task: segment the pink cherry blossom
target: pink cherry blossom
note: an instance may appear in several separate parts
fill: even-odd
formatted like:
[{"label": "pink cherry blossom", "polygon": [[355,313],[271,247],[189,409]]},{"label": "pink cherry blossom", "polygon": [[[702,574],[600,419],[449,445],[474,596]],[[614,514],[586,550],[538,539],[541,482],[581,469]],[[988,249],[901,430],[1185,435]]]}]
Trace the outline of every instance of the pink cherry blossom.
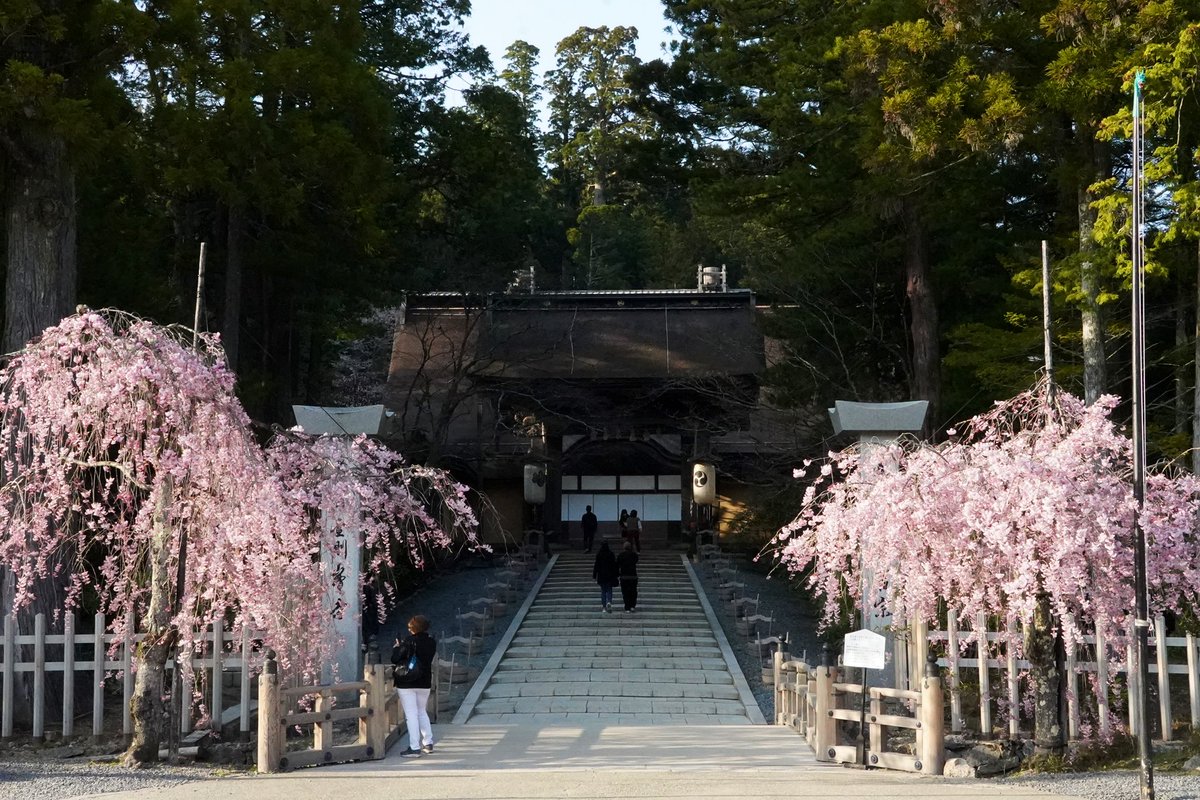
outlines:
[{"label": "pink cherry blossom", "polygon": [[[401,457],[372,441],[280,436],[266,453],[253,435],[216,337],[200,335],[193,350],[191,332],[164,328],[118,312],[84,312],[63,320],[12,357],[0,373],[0,434],[5,444],[0,485],[0,563],[14,574],[16,608],[29,603],[35,582],[55,575],[64,582],[68,607],[78,606],[87,595],[119,628],[130,611],[148,637],[139,650],[135,692],[135,761],[157,757],[156,720],[161,718],[163,666],[177,638],[196,647],[209,623],[231,625],[234,642],[248,626],[263,648],[274,649],[297,680],[315,676],[336,646],[331,605],[341,600],[320,555],[340,531],[362,534],[368,578],[401,558],[420,567],[429,552],[461,545],[477,547],[475,518],[462,487],[441,471],[403,464]],[[185,561],[183,584],[175,583],[181,560]]]},{"label": "pink cherry blossom", "polygon": [[[884,449],[854,447],[830,456],[831,471],[811,485],[796,518],[781,530],[771,547],[788,571],[805,574],[808,585],[823,598],[825,623],[835,620],[844,603],[855,600],[862,570],[870,571],[882,583],[887,610],[899,619],[918,617],[935,623],[940,605],[956,610],[965,621],[979,613],[1029,623],[1040,597],[1045,598],[1068,643],[1079,639],[1081,625],[1103,629],[1113,647],[1108,657],[1119,661],[1133,606],[1133,552],[1135,507],[1131,486],[1131,443],[1109,419],[1118,399],[1108,396],[1089,406],[1044,382],[958,427],[959,438],[935,445],[909,443]],[[1196,534],[1200,503],[1200,480],[1187,473],[1162,469],[1148,478],[1142,523],[1147,539],[1151,614],[1195,604],[1200,586],[1200,538]]]}]

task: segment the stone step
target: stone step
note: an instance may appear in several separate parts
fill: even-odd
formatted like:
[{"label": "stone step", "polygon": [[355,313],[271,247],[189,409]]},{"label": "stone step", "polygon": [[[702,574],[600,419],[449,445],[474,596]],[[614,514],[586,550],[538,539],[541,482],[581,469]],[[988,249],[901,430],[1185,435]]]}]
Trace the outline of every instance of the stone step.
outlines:
[{"label": "stone step", "polygon": [[686,714],[740,717],[743,724],[747,721],[742,704],[738,701],[698,698],[648,698],[640,696],[618,696],[483,698],[476,704],[475,712],[482,715],[497,714],[578,713]]},{"label": "stone step", "polygon": [[515,682],[491,684],[482,696],[489,698],[536,697],[548,696],[599,697],[645,697],[678,698],[690,697],[704,699],[739,700],[737,689],[731,685],[710,683],[631,683],[627,684],[564,682],[540,683],[531,681],[522,683]]},{"label": "stone step", "polygon": [[487,685],[479,687],[469,721],[562,723],[607,721],[625,724],[748,724],[751,714],[744,704],[744,683],[740,691],[697,595],[691,576],[677,553],[644,554],[639,564],[639,606],[636,614],[622,613],[619,591],[614,592],[614,613],[601,612],[598,588],[591,574],[594,557],[581,553],[560,553],[491,675]]},{"label": "stone step", "polygon": [[543,635],[536,633],[525,635],[518,633],[511,643],[511,647],[543,647],[569,650],[574,647],[593,646],[622,646],[665,647],[670,648],[692,644],[710,645],[713,641],[711,636],[705,636],[700,633],[690,635],[679,634],[642,635],[614,633],[607,635]]},{"label": "stone step", "polygon": [[536,655],[508,656],[498,665],[498,671],[569,670],[612,669],[628,670],[665,669],[680,669],[721,670],[727,666],[718,651],[717,655],[702,656],[691,654],[672,656],[641,656],[634,654],[622,657],[579,655],[574,654],[557,657]]},{"label": "stone step", "polygon": [[559,646],[547,646],[514,644],[506,650],[505,660],[510,657],[523,658],[555,658],[576,657],[585,658],[675,658],[680,656],[693,657],[715,657],[721,654],[720,648],[714,644],[702,642],[693,642],[674,645],[659,644],[642,646],[619,644],[606,645],[598,644],[590,644],[573,647]]},{"label": "stone step", "polygon": [[602,612],[597,602],[595,607],[583,609],[577,608],[554,610],[530,611],[524,624],[532,627],[561,628],[582,627],[604,629],[613,627],[624,628],[639,628],[649,625],[708,629],[707,619],[701,614],[694,612],[640,608],[640,601],[637,616],[627,615],[617,610],[611,613]]}]

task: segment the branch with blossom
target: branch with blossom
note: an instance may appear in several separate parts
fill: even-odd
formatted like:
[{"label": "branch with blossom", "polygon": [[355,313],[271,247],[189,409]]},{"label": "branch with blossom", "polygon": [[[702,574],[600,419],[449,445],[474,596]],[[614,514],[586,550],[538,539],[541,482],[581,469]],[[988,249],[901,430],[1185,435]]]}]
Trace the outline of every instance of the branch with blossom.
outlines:
[{"label": "branch with blossom", "polygon": [[[394,544],[419,568],[427,553],[462,543],[476,547],[476,522],[462,487],[441,471],[406,465],[398,455],[369,440],[289,439],[266,454],[252,435],[217,338],[183,331],[161,327],[123,313],[82,311],[46,331],[9,360],[0,373],[0,476],[0,563],[15,576],[15,607],[29,603],[36,580],[54,576],[66,582],[68,608],[77,607],[91,589],[102,611],[121,628],[129,612],[140,619],[146,636],[139,651],[134,693],[135,728],[130,761],[155,760],[162,731],[162,680],[173,645],[200,646],[207,625],[229,623],[235,641],[247,627],[299,675],[315,677],[337,644],[327,603],[333,581],[320,557],[328,535],[339,530],[362,531],[368,574],[394,562]],[[183,560],[185,580],[175,582]]]},{"label": "branch with blossom", "polygon": [[[1091,620],[1115,642],[1127,632],[1133,605],[1133,527],[1135,511],[1130,479],[1131,445],[1109,418],[1118,400],[1108,395],[1090,407],[1045,382],[973,419],[943,444],[899,444],[862,451],[855,447],[832,455],[806,493],[803,508],[770,545],[781,562],[791,573],[806,572],[809,586],[824,598],[826,623],[835,617],[846,586],[856,586],[864,569],[886,585],[886,606],[896,617],[935,620],[940,602],[970,620],[978,613],[1025,621],[1032,619],[1040,595],[1047,598],[1069,644],[1081,634],[1069,620]],[[1161,471],[1148,477],[1142,524],[1147,536],[1152,609],[1159,613],[1196,602],[1200,583],[1200,540],[1195,533],[1200,512],[1200,480],[1189,474]]]},{"label": "branch with blossom", "polygon": [[[267,460],[283,485],[291,503],[302,510],[307,521],[299,551],[314,554],[333,552],[340,536],[358,536],[363,560],[363,583],[392,570],[402,558],[418,570],[424,567],[430,555],[460,547],[475,550],[488,549],[478,541],[478,523],[467,496],[467,488],[440,469],[407,464],[401,455],[367,437],[310,436],[297,429],[277,434],[267,446]],[[345,607],[347,589],[325,578],[333,605]],[[384,614],[396,589],[389,581],[380,583],[384,602],[378,604],[378,612]],[[331,640],[322,649],[327,650],[341,644]],[[326,570],[329,566],[314,562],[314,568]]]}]

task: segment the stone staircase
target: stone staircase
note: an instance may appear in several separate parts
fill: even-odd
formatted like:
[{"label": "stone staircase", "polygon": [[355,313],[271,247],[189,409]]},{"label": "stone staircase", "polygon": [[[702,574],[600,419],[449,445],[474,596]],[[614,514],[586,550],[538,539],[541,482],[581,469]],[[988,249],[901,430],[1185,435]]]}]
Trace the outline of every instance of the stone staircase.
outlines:
[{"label": "stone staircase", "polygon": [[760,723],[764,721],[706,601],[697,591],[694,575],[678,552],[643,552],[639,567],[639,599],[636,613],[623,613],[619,588],[615,592],[613,613],[601,612],[598,587],[591,577],[593,556],[567,552],[554,557],[534,599],[513,623],[511,641],[494,655],[454,721],[482,724],[602,722],[623,725],[699,725]]}]

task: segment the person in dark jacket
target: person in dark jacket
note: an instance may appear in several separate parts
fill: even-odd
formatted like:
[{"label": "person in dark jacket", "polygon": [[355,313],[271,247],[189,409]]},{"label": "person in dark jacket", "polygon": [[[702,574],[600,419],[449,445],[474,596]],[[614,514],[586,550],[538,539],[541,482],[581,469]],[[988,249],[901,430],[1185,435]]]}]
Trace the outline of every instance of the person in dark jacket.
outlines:
[{"label": "person in dark jacket", "polygon": [[432,685],[433,667],[437,649],[435,639],[428,633],[429,621],[424,615],[416,615],[409,620],[407,627],[410,635],[402,641],[396,638],[391,660],[396,667],[394,674],[394,684],[405,716],[409,739],[409,748],[401,753],[401,757],[416,757],[433,752],[433,734],[427,707]]},{"label": "person in dark jacket", "polygon": [[581,519],[581,527],[585,552],[591,553],[594,539],[598,526],[598,517],[592,512],[592,507],[588,505]]},{"label": "person in dark jacket", "polygon": [[599,585],[601,590],[601,611],[610,614],[614,587],[618,582],[617,560],[608,543],[605,539],[600,545],[593,567],[593,577]]},{"label": "person in dark jacket", "polygon": [[621,553],[616,558],[617,569],[625,611],[630,614],[636,610],[638,581],[637,573],[638,553],[634,551],[632,543],[626,540]]}]

